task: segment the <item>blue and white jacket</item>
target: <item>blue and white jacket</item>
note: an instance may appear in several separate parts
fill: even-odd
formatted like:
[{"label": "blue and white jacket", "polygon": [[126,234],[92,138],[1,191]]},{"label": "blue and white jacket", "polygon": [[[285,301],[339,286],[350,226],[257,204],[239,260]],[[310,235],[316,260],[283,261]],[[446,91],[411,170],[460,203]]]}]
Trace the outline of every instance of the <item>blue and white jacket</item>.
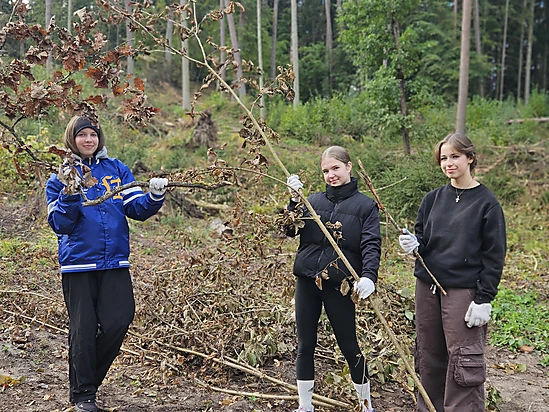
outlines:
[{"label": "blue and white jacket", "polygon": [[[132,187],[95,206],[82,206],[82,198],[80,194],[72,195],[63,194],[64,184],[59,181],[56,174],[52,174],[46,183],[46,193],[48,208],[48,220],[49,224],[58,237],[58,257],[62,273],[66,273],[113,269],[129,267],[129,229],[126,216],[136,220],[143,221],[156,213],[161,208],[165,197],[156,197],[151,193],[145,194],[140,187]],[[116,158],[108,158],[105,147],[93,159],[85,159],[75,156],[75,165],[82,175],[81,164],[85,164],[91,169],[91,173],[99,182],[92,187],[84,190],[88,199],[93,200],[120,186],[136,181],[128,167]]]}]

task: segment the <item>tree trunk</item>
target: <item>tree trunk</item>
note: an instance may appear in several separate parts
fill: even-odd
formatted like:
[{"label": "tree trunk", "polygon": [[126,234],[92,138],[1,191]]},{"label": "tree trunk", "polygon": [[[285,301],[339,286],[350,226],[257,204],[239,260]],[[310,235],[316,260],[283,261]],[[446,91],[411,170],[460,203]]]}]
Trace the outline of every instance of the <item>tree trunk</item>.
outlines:
[{"label": "tree trunk", "polygon": [[326,21],[326,42],[328,73],[328,89],[331,96],[333,89],[333,34],[331,18],[331,0],[324,0],[325,7]]},{"label": "tree trunk", "polygon": [[503,102],[504,90],[504,82],[505,68],[506,52],[507,36],[508,20],[509,0],[506,0],[504,23],[503,37],[502,44],[501,67],[500,76],[500,85],[499,89],[500,93],[499,100]]},{"label": "tree trunk", "polygon": [[67,30],[70,35],[72,28],[72,0],[68,0],[67,7]]},{"label": "tree trunk", "polygon": [[[133,50],[133,44],[134,46],[133,37],[133,33],[130,29],[130,21],[126,19],[126,42],[131,49]],[[131,55],[127,57],[127,73],[129,74],[133,74],[134,72],[134,61],[132,56]],[[126,11],[129,15],[130,14],[132,13],[132,9],[130,4],[130,0],[125,0],[125,5]]]},{"label": "tree trunk", "polygon": [[[236,28],[233,13],[226,14],[227,18],[228,25],[234,56],[234,58],[237,65],[236,81],[238,84],[239,98],[244,98],[246,94],[245,86],[242,80],[243,74],[242,61],[241,54],[240,54]],[[229,0],[225,0],[226,7],[230,6],[229,5]]]},{"label": "tree trunk", "polygon": [[462,24],[461,45],[460,68],[459,86],[458,103],[456,119],[456,133],[465,134],[466,128],[466,113],[468,94],[469,57],[470,51],[470,40],[471,18],[471,0],[464,0],[462,8]]},{"label": "tree trunk", "polygon": [[548,50],[547,43],[545,43],[544,46],[543,56],[542,71],[541,86],[541,90],[546,90],[547,88],[547,66]]},{"label": "tree trunk", "polygon": [[273,0],[273,10],[272,33],[271,47],[270,64],[270,76],[273,80],[276,76],[277,67],[276,64],[276,58],[278,26],[278,12],[279,0]]},{"label": "tree trunk", "polygon": [[261,0],[257,0],[257,36],[258,58],[259,83],[260,103],[260,117],[263,121],[265,118],[265,109],[264,105],[263,84],[263,69],[262,46],[261,7]]},{"label": "tree trunk", "polygon": [[294,78],[294,99],[293,104],[295,108],[300,104],[299,85],[299,66],[298,43],[298,37],[297,14],[297,0],[291,0],[291,61],[293,66]]},{"label": "tree trunk", "polygon": [[459,0],[455,0],[453,3],[453,8],[454,26],[454,33],[457,37],[458,30],[458,26],[457,24],[458,18],[458,4]]},{"label": "tree trunk", "polygon": [[[397,77],[399,81],[400,95],[399,99],[401,115],[403,119],[403,125],[401,126],[401,130],[403,141],[403,146],[405,154],[409,155],[411,151],[409,133],[408,129],[405,124],[406,119],[408,116],[406,96],[406,92],[405,81],[404,73],[400,64],[397,69]],[[393,12],[392,20],[393,32],[396,49],[400,51],[400,34],[399,23],[397,19],[395,14]]]},{"label": "tree trunk", "polygon": [[[182,50],[183,54],[182,59],[182,106],[183,110],[189,111],[191,110],[190,87],[190,81],[189,60],[184,57],[188,54],[188,39],[184,39],[182,43]],[[188,28],[187,17],[188,15],[187,11],[183,11],[180,16],[181,22],[183,27]],[[183,6],[186,4],[186,0],[180,0],[180,5]]]},{"label": "tree trunk", "polygon": [[[521,99],[522,87],[521,89],[522,83],[522,78],[523,58],[524,48],[523,50],[524,36],[524,30],[526,21],[522,20],[521,23],[521,30],[519,46],[519,59],[518,63],[517,86],[517,102]],[[527,8],[527,0],[524,0],[522,13],[525,13]]]},{"label": "tree trunk", "polygon": [[524,103],[528,104],[529,99],[530,95],[531,77],[532,54],[533,38],[534,13],[535,9],[535,0],[532,0],[530,8],[529,20],[528,27],[527,50],[526,57],[525,74],[524,91]]},{"label": "tree trunk", "polygon": [[[47,30],[49,27],[52,15],[51,10],[52,4],[52,0],[45,0],[45,26]],[[49,54],[46,63],[46,72],[48,75],[52,73],[53,69],[53,60],[50,52]]]},{"label": "tree trunk", "polygon": [[167,42],[168,46],[165,50],[165,59],[167,71],[168,76],[171,76],[172,58],[173,56],[171,48],[173,47],[173,14],[171,10],[169,10],[167,18],[166,31],[165,35]]},{"label": "tree trunk", "polygon": [[[547,91],[547,42],[546,40],[543,44],[543,54],[542,58],[543,60],[541,72],[541,90]],[[547,11],[547,7],[543,7],[543,20],[544,30],[547,34],[547,19],[548,15]]]},{"label": "tree trunk", "polygon": [[[220,46],[222,49],[220,53],[220,61],[221,69],[220,76],[222,80],[226,81],[226,71],[224,66],[226,58],[226,52],[224,49],[226,45],[226,41],[225,28],[226,28],[225,19],[226,16],[223,12],[223,17],[220,21]],[[220,9],[224,11],[224,0],[220,0]]]},{"label": "tree trunk", "polygon": [[[476,52],[480,60],[482,57],[482,47],[481,42],[480,23],[480,19],[479,0],[475,0],[475,14],[474,16],[475,34]],[[481,98],[484,98],[484,79],[481,77],[479,81],[479,94]]]}]

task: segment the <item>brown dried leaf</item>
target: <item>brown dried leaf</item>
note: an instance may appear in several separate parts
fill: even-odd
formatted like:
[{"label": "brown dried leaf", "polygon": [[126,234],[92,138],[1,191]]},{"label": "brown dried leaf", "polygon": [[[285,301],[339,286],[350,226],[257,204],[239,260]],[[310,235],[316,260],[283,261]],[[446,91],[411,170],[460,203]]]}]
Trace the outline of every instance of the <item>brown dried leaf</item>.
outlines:
[{"label": "brown dried leaf", "polygon": [[328,271],[326,268],[321,272],[321,275],[322,279],[327,280],[329,280],[329,276]]},{"label": "brown dried leaf", "polygon": [[145,89],[145,85],[142,79],[136,77],[135,79],[134,77],[134,84],[135,88],[143,92]]},{"label": "brown dried leaf", "polygon": [[349,292],[351,289],[348,281],[344,280],[341,284],[340,287],[340,291],[343,296],[346,296]]},{"label": "brown dried leaf", "polygon": [[93,186],[98,183],[98,180],[94,177],[93,177],[91,173],[91,169],[87,166],[86,165],[82,165],[83,179],[82,186],[86,187],[84,188],[89,188]]},{"label": "brown dried leaf", "polygon": [[318,289],[322,290],[322,278],[317,276],[315,279],[315,283],[318,288]]},{"label": "brown dried leaf", "polygon": [[67,158],[70,157],[71,153],[70,151],[64,148],[57,147],[56,145],[51,145],[48,149],[48,151],[46,152],[57,155],[63,158]]}]

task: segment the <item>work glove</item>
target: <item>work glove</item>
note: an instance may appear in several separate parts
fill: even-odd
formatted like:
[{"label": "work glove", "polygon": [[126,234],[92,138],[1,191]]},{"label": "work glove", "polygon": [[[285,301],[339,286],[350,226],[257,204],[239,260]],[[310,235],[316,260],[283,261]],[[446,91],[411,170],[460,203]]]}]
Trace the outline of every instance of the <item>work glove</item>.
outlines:
[{"label": "work glove", "polygon": [[360,280],[354,283],[354,290],[356,291],[360,298],[365,299],[371,295],[375,290],[375,286],[374,282],[370,279],[366,277],[361,277]]},{"label": "work glove", "polygon": [[149,189],[152,194],[158,197],[160,197],[164,195],[166,191],[168,183],[168,179],[166,178],[151,178],[149,182]]},{"label": "work glove", "polygon": [[297,202],[301,199],[298,192],[303,188],[303,183],[302,183],[297,175],[290,175],[287,179],[287,185],[288,185],[292,200]]},{"label": "work glove", "polygon": [[399,238],[399,242],[401,247],[404,251],[405,253],[409,254],[413,254],[414,251],[419,247],[419,243],[416,236],[412,234],[406,229],[404,229],[404,234],[400,235]]},{"label": "work glove", "polygon": [[469,306],[464,319],[467,324],[468,328],[474,327],[478,327],[483,326],[489,322],[492,307],[490,303],[476,304],[473,300]]}]

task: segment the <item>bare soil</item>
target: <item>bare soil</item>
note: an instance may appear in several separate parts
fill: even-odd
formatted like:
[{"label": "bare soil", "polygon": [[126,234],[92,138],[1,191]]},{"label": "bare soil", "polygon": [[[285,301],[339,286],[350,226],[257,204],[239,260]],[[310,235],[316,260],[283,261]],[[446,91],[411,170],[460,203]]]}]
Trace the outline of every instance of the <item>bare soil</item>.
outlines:
[{"label": "bare soil", "polygon": [[[0,337],[2,348],[0,355],[0,377],[8,376],[17,381],[5,385],[0,395],[0,410],[25,412],[46,411],[70,411],[74,409],[68,402],[68,391],[67,344],[65,335],[41,328],[30,327],[24,330],[13,327],[4,327]],[[100,389],[98,403],[103,411],[182,411],[289,411],[296,407],[294,401],[260,400],[251,400],[245,397],[208,390],[198,386],[183,375],[167,382],[145,383],[151,366],[138,364],[130,357],[122,354],[114,363],[104,383]],[[518,354],[489,346],[487,355],[488,377],[486,386],[496,388],[503,400],[498,404],[500,412],[526,411],[537,412],[549,412],[549,383],[547,368],[539,366],[539,357],[534,353]],[[377,411],[405,412],[414,410],[413,398],[394,383],[383,385],[373,380],[373,390],[377,395],[374,405]],[[241,375],[227,388],[237,392],[244,386],[250,388],[250,381]],[[281,374],[293,375],[293,362],[289,360],[280,365],[286,370]],[[263,392],[261,381],[255,382],[257,392]],[[520,365],[525,365],[525,371],[518,371]],[[283,391],[278,391],[278,395],[289,395]]]},{"label": "bare soil", "polygon": [[[75,409],[68,403],[68,379],[66,326],[58,323],[55,328],[44,326],[39,319],[65,319],[62,305],[59,300],[58,285],[45,283],[29,290],[25,279],[34,281],[38,275],[53,280],[57,271],[55,255],[41,250],[36,258],[43,269],[22,260],[29,259],[29,252],[21,252],[19,257],[8,254],[0,259],[0,372],[0,410],[25,412],[46,411],[70,411]],[[213,369],[209,363],[191,360],[176,373],[162,362],[143,355],[153,353],[154,348],[141,352],[133,338],[124,349],[111,368],[98,394],[98,404],[102,411],[178,411],[293,411],[297,405],[295,400],[282,398],[296,395],[279,386],[240,371],[228,368]],[[489,346],[487,353],[488,376],[486,388],[488,397],[500,395],[498,410],[502,412],[530,411],[535,412],[549,411],[549,370],[540,364],[540,356],[535,353],[514,353],[507,350]],[[404,385],[396,381],[382,382],[374,377],[372,381],[373,400],[376,411],[406,412],[415,410],[414,398]],[[29,218],[29,213],[21,213],[21,209],[0,205],[0,239],[32,239],[40,229],[39,218]],[[135,237],[132,246],[149,250],[147,255],[138,254],[139,268],[132,271],[137,284],[144,282],[159,255],[167,246],[164,239]],[[262,368],[265,373],[287,383],[294,384],[294,352],[270,357]],[[35,315],[35,320],[22,314],[30,312],[18,300],[24,294],[32,294],[33,299],[40,299],[44,313]],[[342,368],[329,357],[318,357],[317,373],[322,376],[332,370]],[[271,399],[242,395],[242,392],[272,395]],[[318,411],[343,411],[343,409],[318,407]],[[347,400],[349,394],[340,393],[340,399]],[[289,300],[287,310],[291,311]]]}]

